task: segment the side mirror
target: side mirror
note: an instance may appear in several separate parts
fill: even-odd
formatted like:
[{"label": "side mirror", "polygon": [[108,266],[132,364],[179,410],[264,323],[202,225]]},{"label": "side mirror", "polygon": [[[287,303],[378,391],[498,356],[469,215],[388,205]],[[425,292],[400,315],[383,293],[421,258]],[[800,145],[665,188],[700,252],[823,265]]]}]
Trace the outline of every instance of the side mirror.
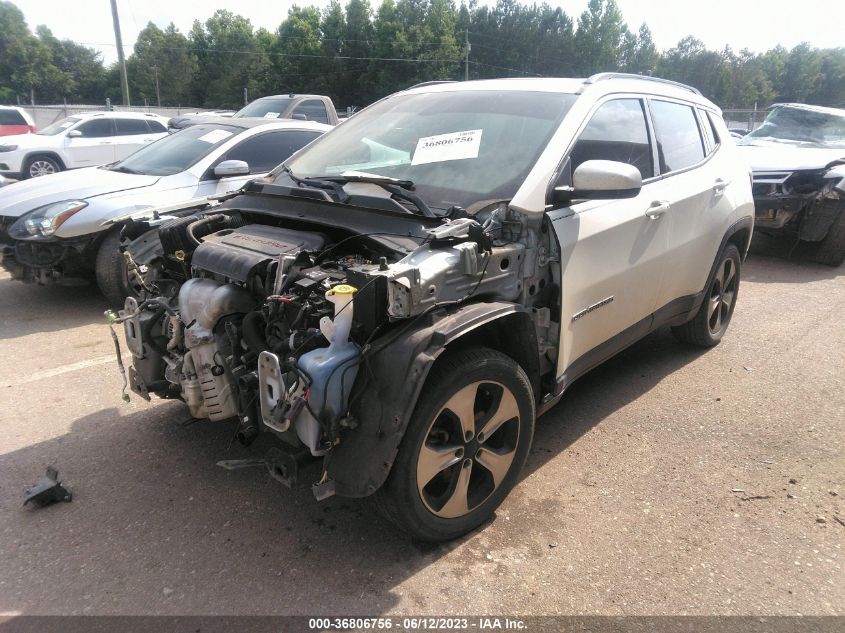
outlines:
[{"label": "side mirror", "polygon": [[291,115],[291,119],[296,120],[308,121],[307,115],[299,113],[296,113]]},{"label": "side mirror", "polygon": [[82,133],[79,130],[75,129],[69,131],[66,136],[70,138],[75,138],[82,137]]},{"label": "side mirror", "polygon": [[213,172],[216,177],[225,177],[234,176],[249,175],[250,171],[250,167],[245,161],[237,160],[224,160],[215,167]]},{"label": "side mirror", "polygon": [[556,201],[571,200],[577,198],[594,199],[598,200],[631,198],[638,195],[642,187],[642,177],[640,171],[635,167],[629,164],[615,161],[599,160],[589,160],[580,164],[575,170],[572,177],[573,187],[556,187],[554,197]]}]

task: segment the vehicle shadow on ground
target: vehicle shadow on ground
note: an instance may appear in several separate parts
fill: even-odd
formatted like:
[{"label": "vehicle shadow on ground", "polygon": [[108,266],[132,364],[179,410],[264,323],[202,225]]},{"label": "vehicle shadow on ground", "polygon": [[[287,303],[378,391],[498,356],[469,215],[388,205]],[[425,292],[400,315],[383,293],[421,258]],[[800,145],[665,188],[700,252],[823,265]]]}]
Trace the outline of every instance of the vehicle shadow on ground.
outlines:
[{"label": "vehicle shadow on ground", "polygon": [[108,307],[106,299],[102,296],[94,283],[77,286],[40,286],[19,282],[4,274],[0,279],[0,325],[0,340],[20,337],[35,333],[65,330],[104,321],[103,313]]},{"label": "vehicle shadow on ground", "polygon": [[[233,425],[198,422],[184,425],[187,413],[180,403],[160,403],[123,415],[119,409],[103,409],[75,421],[68,434],[5,454],[0,461],[0,512],[6,537],[1,540],[0,611],[32,613],[367,614],[386,612],[403,600],[413,606],[416,597],[405,594],[401,583],[448,553],[485,536],[486,531],[507,530],[508,522],[494,520],[463,539],[444,545],[418,544],[372,514],[365,502],[335,498],[317,504],[307,484],[320,476],[317,463],[304,469],[301,485],[290,491],[271,479],[263,469],[223,470],[214,464],[219,460],[263,455],[268,445],[257,443],[247,449],[232,442]],[[539,420],[524,478],[541,468],[614,412],[647,392],[667,376],[704,353],[677,343],[665,329],[639,342],[575,383],[559,405]],[[20,507],[21,491],[41,475],[47,464],[54,464],[74,494],[74,501],[36,510]],[[57,576],[77,578],[57,593],[53,585]]]},{"label": "vehicle shadow on ground", "polygon": [[780,283],[801,283],[835,278],[845,273],[845,266],[833,267],[817,263],[812,260],[815,245],[800,243],[796,246],[793,238],[785,237],[774,237],[759,233],[754,236],[742,274],[744,280],[755,282]]}]

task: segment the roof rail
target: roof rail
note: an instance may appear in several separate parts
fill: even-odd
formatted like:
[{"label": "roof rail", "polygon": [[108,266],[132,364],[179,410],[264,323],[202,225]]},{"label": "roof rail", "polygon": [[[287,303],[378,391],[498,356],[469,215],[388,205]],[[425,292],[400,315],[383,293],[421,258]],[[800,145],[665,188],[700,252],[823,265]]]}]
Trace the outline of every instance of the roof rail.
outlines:
[{"label": "roof rail", "polygon": [[436,80],[434,81],[429,81],[416,84],[405,89],[409,90],[417,88],[442,84],[457,83],[457,82],[453,80]]},{"label": "roof rail", "polygon": [[701,96],[701,92],[697,89],[691,86],[678,82],[661,78],[630,73],[610,72],[605,72],[593,75],[584,81],[585,84],[591,84],[610,79],[631,79],[649,81],[673,86],[684,89]]}]

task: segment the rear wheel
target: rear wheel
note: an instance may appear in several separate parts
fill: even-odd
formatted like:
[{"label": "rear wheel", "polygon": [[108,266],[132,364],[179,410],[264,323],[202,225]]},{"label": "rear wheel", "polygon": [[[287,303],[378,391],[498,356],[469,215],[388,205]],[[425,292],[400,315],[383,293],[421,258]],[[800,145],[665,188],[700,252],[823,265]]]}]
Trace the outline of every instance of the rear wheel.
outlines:
[{"label": "rear wheel", "polygon": [[840,266],[845,260],[845,208],[843,208],[828,231],[824,239],[820,242],[814,255],[814,260],[819,263],[831,266]]},{"label": "rear wheel", "polygon": [[534,429],[535,411],[532,390],[525,372],[510,358],[489,348],[477,348],[458,352],[439,361],[426,383],[405,435],[388,481],[375,495],[376,506],[383,515],[404,531],[418,538],[431,541],[449,540],[471,531],[488,519],[514,486],[529,451]]},{"label": "rear wheel", "polygon": [[23,173],[24,179],[39,177],[56,173],[63,170],[57,159],[47,156],[35,156],[28,159],[24,168]]},{"label": "rear wheel", "polygon": [[736,303],[740,281],[741,259],[738,249],[735,245],[729,243],[722,253],[717,266],[716,273],[706,291],[704,301],[695,317],[685,324],[672,328],[673,334],[682,342],[704,347],[710,347],[718,344],[726,331],[732,316]]}]

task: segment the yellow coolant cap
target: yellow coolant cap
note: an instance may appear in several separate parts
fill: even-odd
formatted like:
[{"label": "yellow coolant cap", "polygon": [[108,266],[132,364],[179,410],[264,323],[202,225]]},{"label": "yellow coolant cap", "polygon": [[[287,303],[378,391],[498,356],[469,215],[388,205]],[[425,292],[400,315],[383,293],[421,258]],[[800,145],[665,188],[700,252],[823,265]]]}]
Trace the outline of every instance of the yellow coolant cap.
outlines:
[{"label": "yellow coolant cap", "polygon": [[357,288],[353,286],[345,284],[340,284],[330,289],[327,294],[350,295],[357,292]]}]

